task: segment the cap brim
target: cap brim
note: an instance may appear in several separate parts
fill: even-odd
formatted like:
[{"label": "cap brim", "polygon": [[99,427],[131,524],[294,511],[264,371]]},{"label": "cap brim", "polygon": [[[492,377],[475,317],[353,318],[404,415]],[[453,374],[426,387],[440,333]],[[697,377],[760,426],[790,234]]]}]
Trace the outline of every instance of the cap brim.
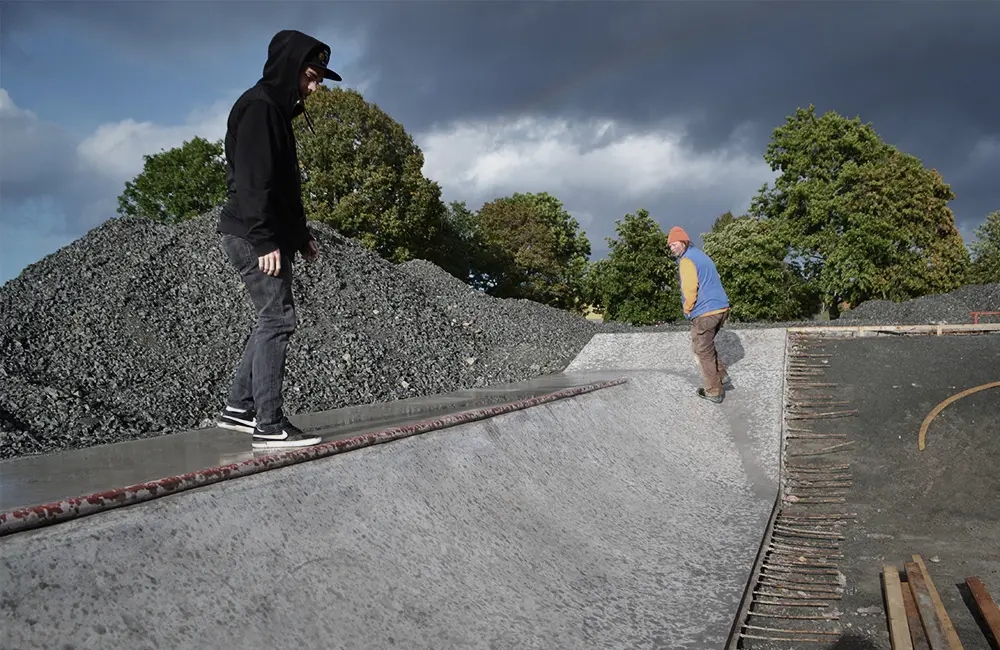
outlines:
[{"label": "cap brim", "polygon": [[331,69],[327,68],[324,68],[324,78],[337,81],[342,81],[342,77],[337,73]]}]

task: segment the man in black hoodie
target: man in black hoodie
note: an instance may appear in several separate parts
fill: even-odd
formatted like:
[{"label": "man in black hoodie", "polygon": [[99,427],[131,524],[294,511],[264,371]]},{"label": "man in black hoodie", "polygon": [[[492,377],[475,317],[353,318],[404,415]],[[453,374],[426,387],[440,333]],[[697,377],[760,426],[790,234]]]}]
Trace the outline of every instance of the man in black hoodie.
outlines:
[{"label": "man in black hoodie", "polygon": [[258,315],[256,327],[247,343],[230,390],[226,406],[218,420],[220,426],[252,433],[253,448],[303,447],[321,442],[319,436],[308,436],[291,424],[284,413],[282,393],[287,347],[297,322],[292,290],[293,259],[297,251],[308,261],[318,256],[317,244],[308,229],[301,198],[301,182],[292,119],[305,112],[304,100],[324,79],[341,80],[339,75],[327,67],[331,49],[319,40],[294,30],[282,30],[271,39],[262,78],[236,101],[228,117],[225,147],[227,166],[227,201],[222,210],[217,230],[222,235],[221,248],[242,278]]}]

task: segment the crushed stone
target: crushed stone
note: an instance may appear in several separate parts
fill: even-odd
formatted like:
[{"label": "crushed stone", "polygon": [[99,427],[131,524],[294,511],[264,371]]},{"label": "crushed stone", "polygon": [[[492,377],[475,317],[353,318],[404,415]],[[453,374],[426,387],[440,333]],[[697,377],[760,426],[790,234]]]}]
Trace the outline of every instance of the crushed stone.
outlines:
[{"label": "crushed stone", "polygon": [[[137,218],[114,218],[28,268],[0,288],[0,459],[106,444],[209,426],[222,406],[233,373],[255,318],[241,282],[218,247],[217,209],[181,225],[168,226]],[[312,264],[296,259],[294,289],[300,323],[290,345],[285,384],[286,411],[291,414],[382,402],[527,380],[563,370],[597,332],[688,331],[685,320],[647,328],[599,322],[530,301],[495,298],[473,289],[426,260],[394,265],[323,224],[310,223],[321,249],[321,258]],[[925,297],[898,305],[875,300],[842,316],[843,324],[970,322],[969,310],[1000,310],[1000,284],[965,287],[949,294]],[[731,323],[727,328],[740,329],[810,324],[800,323]]]}]

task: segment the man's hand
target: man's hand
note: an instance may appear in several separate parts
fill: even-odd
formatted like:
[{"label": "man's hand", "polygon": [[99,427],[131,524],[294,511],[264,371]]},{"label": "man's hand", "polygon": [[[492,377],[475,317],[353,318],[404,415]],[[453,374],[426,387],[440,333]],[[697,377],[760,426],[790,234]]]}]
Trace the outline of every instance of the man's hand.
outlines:
[{"label": "man's hand", "polygon": [[259,267],[265,274],[273,276],[278,276],[281,270],[281,255],[280,250],[277,249],[263,256],[258,257]]},{"label": "man's hand", "polygon": [[300,251],[304,258],[308,261],[314,260],[318,257],[319,251],[318,246],[315,240],[310,240],[304,248]]}]

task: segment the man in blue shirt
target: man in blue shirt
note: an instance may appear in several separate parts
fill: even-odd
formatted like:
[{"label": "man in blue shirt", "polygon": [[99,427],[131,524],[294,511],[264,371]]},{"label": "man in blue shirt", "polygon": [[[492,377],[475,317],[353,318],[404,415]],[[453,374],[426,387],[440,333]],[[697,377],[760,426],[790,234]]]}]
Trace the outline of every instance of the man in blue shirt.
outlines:
[{"label": "man in blue shirt", "polygon": [[697,390],[698,396],[715,403],[722,403],[724,396],[723,384],[729,381],[726,367],[719,356],[715,343],[715,338],[727,320],[729,313],[729,301],[713,261],[703,252],[693,246],[687,234],[682,228],[675,226],[668,232],[668,244],[673,254],[678,258],[682,298],[682,305],[685,318],[691,321],[692,347],[703,374],[705,386]]}]

